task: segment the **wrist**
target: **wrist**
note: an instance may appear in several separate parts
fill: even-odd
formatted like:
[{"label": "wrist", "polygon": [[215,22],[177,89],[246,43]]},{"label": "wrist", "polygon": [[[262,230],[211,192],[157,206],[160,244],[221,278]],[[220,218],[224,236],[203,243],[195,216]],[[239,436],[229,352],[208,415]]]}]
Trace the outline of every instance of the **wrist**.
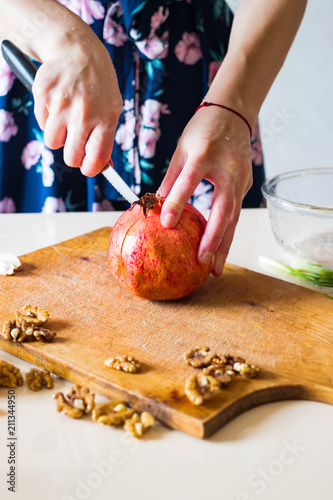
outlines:
[{"label": "wrist", "polygon": [[203,100],[230,107],[242,115],[249,123],[252,129],[254,128],[260,109],[262,102],[260,94],[256,92],[254,85],[249,77],[249,72],[248,68],[249,64],[246,58],[239,55],[235,58],[229,54],[227,54],[206,95]]},{"label": "wrist", "polygon": [[195,113],[199,110],[199,109],[212,106],[215,106],[228,111],[233,114],[239,118],[245,123],[249,130],[250,135],[250,139],[251,139],[253,130],[250,124],[244,115],[243,115],[234,109],[230,107],[221,104],[205,101],[204,101],[196,108]]},{"label": "wrist", "polygon": [[88,47],[91,50],[98,40],[94,33],[88,25],[74,14],[70,22],[66,22],[54,20],[50,20],[48,25],[44,31],[39,33],[39,35],[36,39],[37,47],[33,47],[36,53],[39,61],[44,62],[48,59],[60,57],[63,58],[68,51],[71,57],[76,57],[80,59],[85,56]]},{"label": "wrist", "polygon": [[77,45],[83,47],[87,45],[91,45],[99,41],[90,27],[78,16],[56,0],[35,0],[30,3],[26,2],[23,3],[24,9],[19,19],[20,23],[14,22],[8,26],[9,32],[2,30],[3,37],[11,39],[15,43],[27,54],[31,57],[41,62],[45,62],[47,59],[57,57],[57,54],[62,55],[64,50],[73,48]]}]

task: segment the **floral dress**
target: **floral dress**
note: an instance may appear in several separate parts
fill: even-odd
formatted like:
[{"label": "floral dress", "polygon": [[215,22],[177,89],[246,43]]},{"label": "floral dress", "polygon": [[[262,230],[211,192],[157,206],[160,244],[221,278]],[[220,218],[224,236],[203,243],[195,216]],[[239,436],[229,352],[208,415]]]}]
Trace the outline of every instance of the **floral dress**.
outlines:
[{"label": "floral dress", "polygon": [[[224,0],[124,0],[118,1],[90,0],[58,0],[88,23],[107,48],[116,69],[119,85],[124,101],[124,109],[117,128],[112,156],[115,168],[138,195],[157,190],[164,176],[181,133],[205,94],[226,53],[232,22],[232,13]],[[84,177],[79,170],[65,166],[62,148],[55,151],[48,149],[43,142],[43,134],[33,114],[33,98],[11,72],[2,57],[0,63],[0,213],[21,212],[101,211],[127,209],[128,205],[101,174],[93,178]],[[264,176],[262,153],[258,127],[256,125],[252,139],[252,151],[254,184],[243,203],[245,207],[258,207],[262,200],[260,189]],[[214,187],[203,179],[190,201],[200,210],[210,208]]]}]

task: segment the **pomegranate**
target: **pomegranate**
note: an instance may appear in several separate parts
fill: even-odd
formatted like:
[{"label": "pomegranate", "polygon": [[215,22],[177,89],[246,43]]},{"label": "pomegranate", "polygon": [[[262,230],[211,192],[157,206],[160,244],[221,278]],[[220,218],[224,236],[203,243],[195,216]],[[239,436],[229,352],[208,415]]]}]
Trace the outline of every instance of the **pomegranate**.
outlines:
[{"label": "pomegranate", "polygon": [[145,299],[154,300],[172,300],[182,298],[196,291],[207,279],[212,269],[212,264],[202,265],[197,261],[197,254],[198,246],[206,225],[206,221],[199,211],[192,206],[187,204],[177,225],[172,229],[165,229],[160,222],[161,209],[164,199],[151,193],[147,193],[137,202],[133,203],[130,209],[123,213],[111,231],[108,247],[108,264],[111,271],[121,285],[135,295]]}]

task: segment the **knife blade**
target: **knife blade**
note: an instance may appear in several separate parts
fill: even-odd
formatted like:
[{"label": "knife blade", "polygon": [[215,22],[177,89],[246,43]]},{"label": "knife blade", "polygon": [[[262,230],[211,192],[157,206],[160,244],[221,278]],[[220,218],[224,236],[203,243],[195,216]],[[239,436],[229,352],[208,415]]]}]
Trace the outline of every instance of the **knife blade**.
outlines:
[{"label": "knife blade", "polygon": [[[8,40],[2,40],[1,45],[1,49],[3,57],[15,75],[27,89],[32,93],[32,87],[35,77],[38,68],[30,59],[27,55],[22,52],[15,44]],[[101,172],[111,185],[131,204],[139,199],[137,195],[132,190],[113,167],[109,161],[106,166],[109,167]]]}]

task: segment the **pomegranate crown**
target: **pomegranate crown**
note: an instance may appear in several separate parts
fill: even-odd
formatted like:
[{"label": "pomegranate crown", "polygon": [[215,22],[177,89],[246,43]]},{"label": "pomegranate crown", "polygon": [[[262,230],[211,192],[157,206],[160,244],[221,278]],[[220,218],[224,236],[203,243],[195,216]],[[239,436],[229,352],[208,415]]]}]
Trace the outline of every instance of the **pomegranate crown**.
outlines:
[{"label": "pomegranate crown", "polygon": [[132,210],[136,204],[137,205],[139,206],[143,209],[143,213],[145,217],[147,217],[150,209],[154,209],[157,204],[161,205],[162,201],[161,197],[157,194],[153,193],[147,193],[133,203],[132,204],[129,210]]}]

